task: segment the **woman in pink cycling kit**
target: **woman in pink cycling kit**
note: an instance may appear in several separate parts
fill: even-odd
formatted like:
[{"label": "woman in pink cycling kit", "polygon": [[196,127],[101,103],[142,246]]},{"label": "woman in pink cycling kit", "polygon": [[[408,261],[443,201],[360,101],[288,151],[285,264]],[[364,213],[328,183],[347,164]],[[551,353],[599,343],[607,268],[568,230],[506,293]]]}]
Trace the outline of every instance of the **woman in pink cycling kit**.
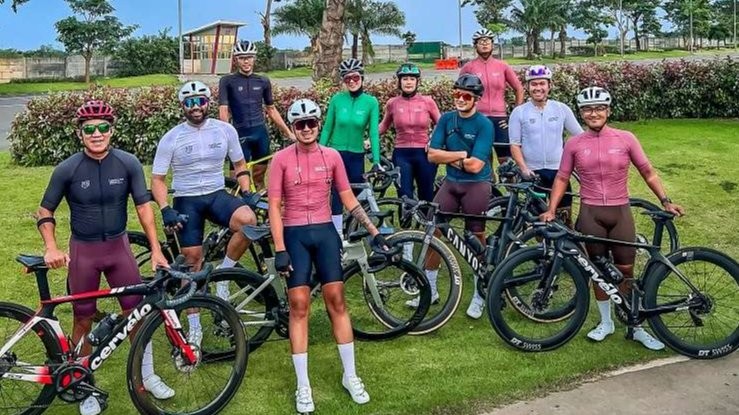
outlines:
[{"label": "woman in pink cycling kit", "polygon": [[[667,211],[679,216],[683,215],[683,208],[673,202],[667,197],[661,181],[645,154],[639,142],[632,133],[606,126],[610,113],[611,95],[601,87],[589,87],[580,92],[577,98],[580,113],[589,130],[572,138],[565,145],[561,162],[551,194],[548,211],[541,215],[542,221],[554,220],[556,209],[565,192],[572,170],[576,170],[580,176],[581,206],[576,228],[583,233],[617,240],[634,241],[636,236],[634,221],[631,215],[627,182],[630,164],[633,164]],[[625,277],[620,289],[625,292],[630,289],[628,280],[632,278],[635,258],[635,248],[592,243],[586,246],[590,258],[605,257],[610,253],[616,266]],[[592,340],[600,341],[614,332],[614,324],[611,315],[609,296],[594,284],[594,289],[601,320],[599,324],[586,335]],[[652,350],[661,350],[665,346],[638,325],[634,330],[633,339]]]},{"label": "woman in pink cycling kit", "polygon": [[472,74],[481,79],[485,91],[477,105],[477,111],[486,116],[493,123],[494,131],[494,150],[500,163],[505,162],[511,155],[509,146],[507,109],[505,100],[506,84],[515,90],[515,107],[524,103],[524,89],[514,70],[505,62],[492,57],[494,34],[489,30],[484,28],[475,32],[472,38],[478,57],[464,65],[460,71],[460,75],[467,74]]},{"label": "woman in pink cycling kit", "polygon": [[342,383],[356,403],[364,404],[370,399],[360,378],[356,376],[352,327],[345,303],[340,251],[343,246],[331,220],[331,190],[333,185],[345,207],[373,235],[372,246],[374,250],[388,250],[387,245],[353,194],[342,159],[338,151],[318,144],[321,111],[317,104],[307,99],[299,99],[288,109],[288,119],[297,138],[296,143],[276,153],[270,169],[268,190],[269,200],[269,221],[275,248],[275,268],[281,273],[287,273],[288,298],[290,310],[289,333],[293,361],[297,378],[296,407],[298,413],[313,412],[314,406],[307,368],[308,318],[311,299],[309,286],[314,265],[322,286],[322,293],[332,325],[344,371]]},{"label": "woman in pink cycling kit", "polygon": [[418,190],[418,199],[428,201],[433,199],[433,189],[437,168],[435,164],[428,162],[426,153],[429,141],[429,129],[432,123],[436,124],[440,117],[440,112],[436,103],[431,97],[417,93],[421,75],[420,70],[414,63],[403,63],[396,72],[401,96],[391,98],[386,104],[384,117],[379,126],[379,134],[384,134],[392,125],[395,129],[396,133],[393,156],[393,163],[400,168],[400,188],[397,195],[414,198],[414,180]]}]

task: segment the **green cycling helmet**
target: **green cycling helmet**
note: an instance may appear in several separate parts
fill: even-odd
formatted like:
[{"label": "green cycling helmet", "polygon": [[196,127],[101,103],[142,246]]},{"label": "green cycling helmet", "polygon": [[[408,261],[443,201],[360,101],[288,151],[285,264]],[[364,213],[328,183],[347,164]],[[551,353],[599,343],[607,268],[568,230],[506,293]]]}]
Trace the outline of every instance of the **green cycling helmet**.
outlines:
[{"label": "green cycling helmet", "polygon": [[402,63],[396,72],[396,76],[400,77],[405,76],[410,76],[421,77],[421,72],[417,65],[412,63]]}]

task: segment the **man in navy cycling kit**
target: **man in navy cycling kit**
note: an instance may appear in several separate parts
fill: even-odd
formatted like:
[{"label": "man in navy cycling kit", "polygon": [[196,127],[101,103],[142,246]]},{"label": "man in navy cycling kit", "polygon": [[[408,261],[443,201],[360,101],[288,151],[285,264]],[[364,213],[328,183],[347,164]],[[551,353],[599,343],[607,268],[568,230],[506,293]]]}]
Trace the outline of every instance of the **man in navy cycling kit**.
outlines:
[{"label": "man in navy cycling kit", "polygon": [[[226,248],[226,254],[220,267],[232,267],[240,258],[250,243],[240,230],[243,225],[256,223],[255,215],[243,200],[228,193],[225,189],[223,165],[227,156],[233,164],[236,175],[242,193],[248,193],[249,185],[248,174],[236,131],[230,124],[208,117],[207,113],[211,95],[210,89],[200,81],[187,81],[177,94],[187,120],[166,133],[158,144],[153,164],[151,186],[154,199],[161,209],[164,227],[178,231],[181,250],[187,261],[195,270],[199,269],[203,257],[202,244],[206,219],[232,230],[233,234]],[[172,172],[172,186],[175,192],[172,207],[167,200],[168,189],[165,179],[170,168]],[[223,298],[228,298],[228,282],[217,282],[217,294]],[[179,220],[181,214],[187,215],[188,219],[184,224]],[[199,321],[191,320],[191,326],[199,327]],[[193,335],[197,341],[198,330],[190,330]]]},{"label": "man in navy cycling kit", "polygon": [[[267,77],[260,75],[254,74],[254,65],[257,53],[254,43],[247,41],[240,41],[233,46],[233,53],[237,68],[236,72],[222,77],[219,84],[219,120],[229,122],[229,112],[237,131],[243,153],[246,161],[258,160],[270,154],[269,134],[266,126],[264,117],[265,109],[268,116],[277,126],[284,136],[294,141],[295,137],[274,105],[271,83]],[[258,190],[264,188],[264,176],[267,166],[266,162],[253,166],[253,179]]]},{"label": "man in navy cycling kit", "polygon": [[[142,165],[133,154],[109,147],[115,119],[113,107],[101,101],[89,101],[76,110],[77,134],[85,148],[61,162],[54,170],[40,205],[37,225],[45,245],[45,263],[52,269],[69,266],[67,285],[70,295],[99,290],[101,272],[111,288],[137,284],[141,282],[137,263],[132,254],[126,232],[128,197],[133,197],[138,217],[151,247],[152,268],[168,265],[158,241],[153,212],[149,202],[151,198],[146,186]],[[83,339],[91,329],[96,308],[96,299],[73,302],[73,323],[72,342],[77,344],[79,356],[90,355],[91,345]],[[153,360],[151,344],[147,344],[143,357],[142,376],[145,389],[158,399],[168,399],[176,394],[153,371]],[[55,235],[56,222],[53,216],[62,199],[66,199],[70,209],[71,235],[68,254],[58,248]],[[85,415],[97,415],[103,410],[104,402],[93,395],[80,402],[80,414]],[[126,296],[118,299],[125,316],[141,301],[141,296]]]},{"label": "man in navy cycling kit", "polygon": [[[572,111],[566,104],[548,98],[552,85],[552,71],[544,65],[533,65],[525,71],[525,79],[530,97],[529,101],[517,107],[512,111],[509,121],[509,134],[512,156],[525,178],[529,178],[536,174],[540,179],[540,184],[543,188],[551,189],[558,171],[563,151],[563,134],[566,129],[571,137],[584,132]],[[557,211],[558,215],[567,225],[571,227],[571,215],[572,195],[566,194],[562,200]],[[568,184],[568,192],[572,191]]]}]

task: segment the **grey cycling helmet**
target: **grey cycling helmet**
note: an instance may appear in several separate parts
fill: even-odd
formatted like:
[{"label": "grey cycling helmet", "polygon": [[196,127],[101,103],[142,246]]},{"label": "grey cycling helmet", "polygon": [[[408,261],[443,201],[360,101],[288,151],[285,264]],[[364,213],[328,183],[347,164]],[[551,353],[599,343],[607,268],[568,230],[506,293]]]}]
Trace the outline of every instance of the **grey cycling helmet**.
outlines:
[{"label": "grey cycling helmet", "polygon": [[183,85],[178,92],[178,98],[181,103],[187,98],[191,96],[204,96],[210,99],[211,97],[211,90],[207,85],[200,81],[186,81]]},{"label": "grey cycling helmet", "polygon": [[583,89],[577,96],[577,102],[578,108],[595,105],[603,105],[610,106],[612,100],[611,96],[609,92],[603,88],[595,86]]},{"label": "grey cycling helmet", "polygon": [[470,92],[479,97],[483,95],[484,91],[484,87],[479,77],[475,75],[471,74],[462,74],[455,82],[453,88],[463,90]]},{"label": "grey cycling helmet", "polygon": [[482,28],[474,32],[474,33],[472,37],[473,44],[475,44],[479,39],[484,38],[494,39],[494,33],[488,29],[484,28]]},{"label": "grey cycling helmet", "polygon": [[233,45],[233,57],[239,56],[246,55],[256,55],[257,51],[256,47],[254,43],[246,40],[240,41]]},{"label": "grey cycling helmet", "polygon": [[364,69],[362,61],[354,58],[349,58],[351,59],[344,60],[340,63],[339,68],[340,77],[344,77],[348,73],[356,72],[360,74],[364,74]]},{"label": "grey cycling helmet", "polygon": [[287,113],[288,122],[291,124],[297,121],[307,119],[321,119],[321,109],[315,102],[309,99],[299,99],[291,105]]}]

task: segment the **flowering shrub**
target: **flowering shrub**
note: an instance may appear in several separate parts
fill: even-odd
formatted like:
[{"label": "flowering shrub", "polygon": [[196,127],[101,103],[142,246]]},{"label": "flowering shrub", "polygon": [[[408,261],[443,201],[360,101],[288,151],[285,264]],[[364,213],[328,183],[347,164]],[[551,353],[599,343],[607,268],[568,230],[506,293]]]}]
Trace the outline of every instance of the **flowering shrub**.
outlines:
[{"label": "flowering shrub", "polygon": [[[554,69],[552,97],[575,107],[575,97],[581,88],[594,85],[601,86],[609,90],[614,98],[612,120],[634,120],[650,118],[724,118],[739,117],[739,62],[727,58],[703,61],[665,61],[654,64],[644,64],[624,62],[599,64],[561,65]],[[87,99],[104,99],[117,109],[118,119],[112,145],[135,154],[144,162],[150,162],[153,158],[158,140],[171,128],[184,120],[176,98],[176,87],[164,86],[131,90],[96,87],[86,91],[53,93],[30,101],[26,110],[14,119],[9,139],[12,157],[18,164],[30,166],[55,164],[82,148],[75,134],[74,111]],[[292,88],[274,88],[275,106],[283,115],[292,102],[299,98],[311,98],[325,110],[330,98],[339,88],[320,82],[307,92]],[[420,87],[421,93],[432,96],[442,112],[451,110],[453,106],[451,94],[452,80],[444,79],[430,81],[424,78]],[[368,82],[365,88],[367,92],[376,96],[383,108],[388,99],[397,94],[397,84],[394,78],[378,82]],[[214,87],[210,116],[217,117],[217,87]],[[391,148],[393,137],[392,132],[382,139],[386,149]],[[270,124],[273,137],[279,137],[276,127]],[[508,90],[510,103],[513,95]],[[518,76],[523,79],[523,70]]]}]

